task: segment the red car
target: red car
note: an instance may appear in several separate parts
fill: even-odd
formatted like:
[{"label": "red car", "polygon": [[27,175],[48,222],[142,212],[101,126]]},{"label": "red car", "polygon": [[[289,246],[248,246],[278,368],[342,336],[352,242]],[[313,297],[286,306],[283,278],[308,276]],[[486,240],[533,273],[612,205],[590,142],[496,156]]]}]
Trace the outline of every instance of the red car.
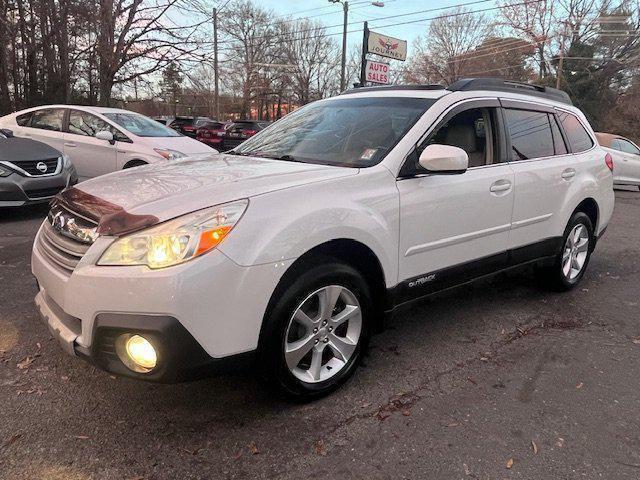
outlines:
[{"label": "red car", "polygon": [[231,123],[226,123],[211,121],[207,122],[196,130],[196,139],[201,142],[206,144],[214,148],[218,149],[223,139],[224,133]]},{"label": "red car", "polygon": [[270,125],[270,122],[264,121],[246,121],[238,120],[240,121],[235,121],[228,127],[226,129],[222,138],[221,148],[219,150],[224,152],[236,147],[246,140],[265,128]]}]

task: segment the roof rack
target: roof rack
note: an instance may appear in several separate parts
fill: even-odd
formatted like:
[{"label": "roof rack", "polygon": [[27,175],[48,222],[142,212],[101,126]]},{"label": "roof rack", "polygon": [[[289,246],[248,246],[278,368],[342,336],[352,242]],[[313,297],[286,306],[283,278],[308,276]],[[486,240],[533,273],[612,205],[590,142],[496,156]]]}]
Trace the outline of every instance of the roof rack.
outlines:
[{"label": "roof rack", "polygon": [[397,90],[443,90],[446,88],[444,86],[436,84],[416,84],[412,85],[410,84],[408,85],[386,85],[367,87],[355,87],[344,91],[339,95],[344,95],[357,93],[364,92],[376,91]]},{"label": "roof rack", "polygon": [[458,81],[448,86],[446,90],[453,91],[466,91],[481,90],[500,91],[526,94],[540,97],[572,105],[573,104],[568,94],[561,90],[549,87],[514,81],[497,78],[466,78]]}]

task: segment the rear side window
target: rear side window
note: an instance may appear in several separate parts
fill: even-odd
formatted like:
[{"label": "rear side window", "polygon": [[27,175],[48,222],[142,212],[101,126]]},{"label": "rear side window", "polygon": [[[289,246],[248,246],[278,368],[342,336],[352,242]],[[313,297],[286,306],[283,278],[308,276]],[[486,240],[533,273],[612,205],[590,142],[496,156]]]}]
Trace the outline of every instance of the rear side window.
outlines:
[{"label": "rear side window", "polygon": [[64,109],[44,109],[33,112],[30,125],[32,128],[36,128],[44,130],[57,131],[62,131],[63,120],[64,116]]},{"label": "rear side window", "polygon": [[523,110],[505,109],[507,127],[509,132],[511,143],[511,161],[525,160],[550,156],[554,156],[554,142],[551,127],[547,113],[542,112]]},{"label": "rear side window", "polygon": [[594,146],[594,142],[582,124],[577,117],[566,112],[559,112],[558,117],[568,138],[573,153],[579,153],[590,149]]}]

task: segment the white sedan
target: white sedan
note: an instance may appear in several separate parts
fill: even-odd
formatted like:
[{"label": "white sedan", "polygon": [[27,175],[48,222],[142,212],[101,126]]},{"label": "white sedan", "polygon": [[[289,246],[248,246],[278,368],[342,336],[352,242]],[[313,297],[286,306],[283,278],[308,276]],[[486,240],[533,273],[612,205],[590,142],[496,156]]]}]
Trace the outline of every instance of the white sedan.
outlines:
[{"label": "white sedan", "polygon": [[614,185],[628,185],[640,187],[640,148],[630,140],[622,136],[611,134],[597,132],[596,136],[603,149],[612,156],[614,165]]},{"label": "white sedan", "polygon": [[217,153],[217,151],[202,143],[181,134],[143,115],[122,109],[60,105],[52,105],[32,108],[11,114],[0,118],[0,128],[10,129],[15,136],[29,138],[45,143],[67,155],[75,166],[80,181],[122,169],[180,158],[188,155]]}]

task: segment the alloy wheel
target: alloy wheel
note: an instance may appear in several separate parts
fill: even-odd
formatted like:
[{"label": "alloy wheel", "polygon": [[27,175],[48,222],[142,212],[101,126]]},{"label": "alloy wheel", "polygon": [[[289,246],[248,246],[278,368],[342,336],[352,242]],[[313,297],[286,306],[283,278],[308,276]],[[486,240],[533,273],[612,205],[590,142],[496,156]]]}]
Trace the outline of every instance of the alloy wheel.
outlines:
[{"label": "alloy wheel", "polygon": [[579,223],[573,227],[566,240],[562,257],[562,270],[563,274],[567,280],[572,281],[576,279],[582,271],[586,263],[588,257],[589,241],[589,233],[585,225]]},{"label": "alloy wheel", "polygon": [[317,383],[329,379],[344,369],[356,351],[362,330],[362,310],[359,302],[354,293],[344,286],[330,285],[313,292],[298,306],[290,320],[286,332],[284,346],[285,360],[290,372],[301,381],[309,383]]}]

